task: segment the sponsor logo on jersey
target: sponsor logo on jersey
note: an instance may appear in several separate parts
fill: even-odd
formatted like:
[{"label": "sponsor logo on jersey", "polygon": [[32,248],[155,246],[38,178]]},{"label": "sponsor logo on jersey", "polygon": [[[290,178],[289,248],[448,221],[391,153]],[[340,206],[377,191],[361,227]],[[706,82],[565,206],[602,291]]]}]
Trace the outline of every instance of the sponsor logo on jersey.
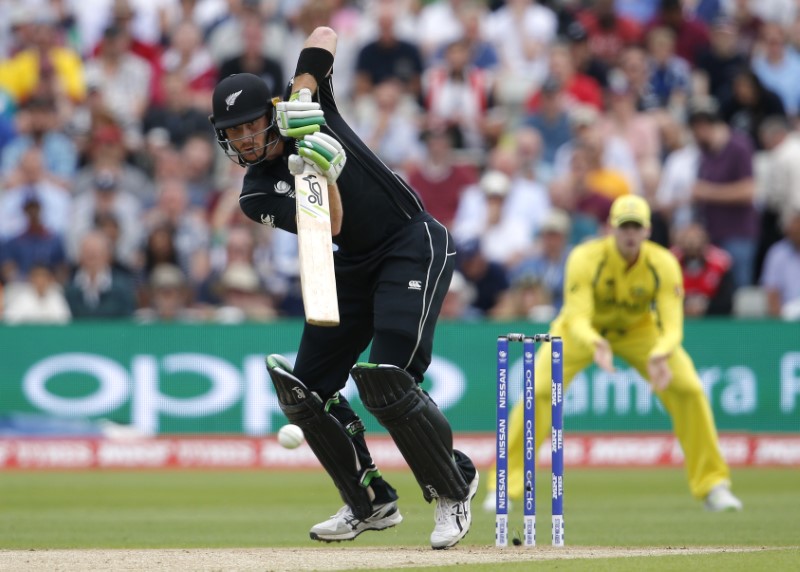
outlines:
[{"label": "sponsor logo on jersey", "polygon": [[410,280],[408,284],[408,289],[411,290],[421,290],[422,286],[421,281],[417,280]]}]

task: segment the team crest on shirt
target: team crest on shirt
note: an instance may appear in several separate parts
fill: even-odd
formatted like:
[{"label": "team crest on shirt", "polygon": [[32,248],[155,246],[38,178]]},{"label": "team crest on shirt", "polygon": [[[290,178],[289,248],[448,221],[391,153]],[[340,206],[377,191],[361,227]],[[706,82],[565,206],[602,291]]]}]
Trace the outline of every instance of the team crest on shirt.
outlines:
[{"label": "team crest on shirt", "polygon": [[644,287],[640,286],[632,286],[630,292],[631,292],[631,296],[635,298],[641,298],[645,296],[646,296],[646,290]]},{"label": "team crest on shirt", "polygon": [[290,184],[286,181],[280,180],[274,186],[274,192],[279,195],[284,195],[291,198],[295,197],[295,193]]},{"label": "team crest on shirt", "polygon": [[271,226],[269,227],[275,228],[275,219],[274,215],[268,214],[261,214],[260,217],[261,223],[266,226]]}]

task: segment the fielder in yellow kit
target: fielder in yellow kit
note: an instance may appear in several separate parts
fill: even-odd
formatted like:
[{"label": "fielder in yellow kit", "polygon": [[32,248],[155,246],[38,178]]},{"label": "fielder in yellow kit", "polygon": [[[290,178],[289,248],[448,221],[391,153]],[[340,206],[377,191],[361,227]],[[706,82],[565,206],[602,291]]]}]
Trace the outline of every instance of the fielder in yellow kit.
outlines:
[{"label": "fielder in yellow kit", "polygon": [[[690,491],[696,498],[705,500],[705,507],[711,511],[742,510],[742,502],[730,492],[729,469],[720,451],[712,412],[692,361],[681,345],[683,334],[683,280],[678,262],[668,250],[650,241],[650,210],[645,199],[626,194],[613,202],[609,221],[613,231],[609,236],[592,240],[575,248],[567,260],[564,288],[565,301],[561,311],[551,325],[550,334],[564,338],[563,382],[566,390],[574,376],[593,362],[606,371],[614,372],[613,357],[617,355],[633,367],[648,381],[671,417],[674,430],[684,453]],[[550,362],[545,347],[535,365],[536,421],[536,450],[550,433]],[[521,400],[513,410],[510,418],[508,491],[511,498],[521,500],[523,493],[522,443],[523,439],[523,410]],[[495,478],[488,479],[490,489],[484,507],[494,511]]]}]

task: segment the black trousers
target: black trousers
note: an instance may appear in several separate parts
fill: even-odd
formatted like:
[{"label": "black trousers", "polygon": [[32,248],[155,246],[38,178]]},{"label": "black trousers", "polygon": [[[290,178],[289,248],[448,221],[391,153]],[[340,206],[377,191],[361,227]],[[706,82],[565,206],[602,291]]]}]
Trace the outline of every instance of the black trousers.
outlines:
[{"label": "black trousers", "polygon": [[[305,325],[293,373],[325,401],[345,387],[351,368],[372,341],[368,362],[393,365],[405,370],[420,384],[431,361],[435,325],[455,267],[455,245],[446,228],[427,213],[419,213],[397,234],[369,256],[353,258],[336,252],[335,259],[340,325],[334,328]],[[330,413],[346,426],[358,418],[345,399],[340,398],[340,403],[330,409]],[[362,433],[353,437],[362,467],[370,467],[373,463]],[[382,481],[373,481],[377,503],[397,499],[394,490]],[[475,468],[467,457],[458,453],[457,460],[469,482],[474,475]]]},{"label": "black trousers", "polygon": [[407,371],[420,383],[431,360],[434,329],[442,303],[449,286],[455,263],[455,250],[453,241],[445,227],[426,213],[419,213],[405,228],[371,256],[352,259],[336,254],[336,271],[340,324],[334,328],[305,325],[293,373],[324,399],[345,387],[351,368],[372,340],[369,362],[394,365]]}]

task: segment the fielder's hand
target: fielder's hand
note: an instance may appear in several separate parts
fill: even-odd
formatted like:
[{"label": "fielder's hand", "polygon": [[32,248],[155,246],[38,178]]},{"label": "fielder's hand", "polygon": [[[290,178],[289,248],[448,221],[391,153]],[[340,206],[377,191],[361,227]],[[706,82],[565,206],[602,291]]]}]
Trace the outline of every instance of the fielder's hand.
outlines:
[{"label": "fielder's hand", "polygon": [[321,125],[325,124],[324,114],[319,103],[312,101],[311,91],[306,87],[291,95],[289,101],[280,101],[275,103],[276,119],[280,134],[285,137],[300,139],[306,135],[318,132]]},{"label": "fielder's hand", "polygon": [[611,373],[616,372],[613,363],[613,353],[610,345],[608,341],[602,338],[595,342],[594,362],[602,369],[607,372]]},{"label": "fielder's hand", "polygon": [[672,373],[668,363],[668,356],[653,356],[648,360],[647,367],[648,375],[650,383],[656,391],[662,391],[667,388],[672,378]]},{"label": "fielder's hand", "polygon": [[335,184],[345,165],[347,158],[343,147],[335,138],[323,133],[316,133],[311,135],[307,135],[297,143],[298,147],[298,153],[307,163],[311,165],[326,178],[329,184]]}]

